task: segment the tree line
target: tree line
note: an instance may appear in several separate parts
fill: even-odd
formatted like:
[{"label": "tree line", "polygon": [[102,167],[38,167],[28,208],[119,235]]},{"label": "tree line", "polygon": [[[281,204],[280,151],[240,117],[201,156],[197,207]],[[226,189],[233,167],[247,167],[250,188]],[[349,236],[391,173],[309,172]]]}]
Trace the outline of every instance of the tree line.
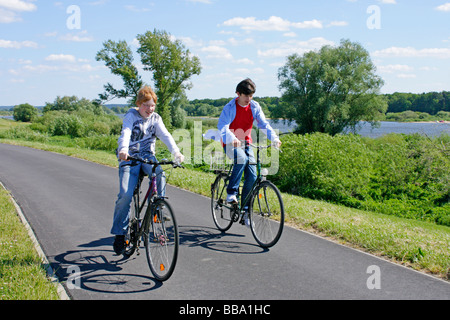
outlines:
[{"label": "tree line", "polygon": [[[288,56],[286,64],[278,70],[279,87],[282,97],[257,97],[267,117],[296,121],[295,133],[303,134],[317,132],[335,135],[347,129],[355,131],[361,121],[366,121],[375,126],[381,120],[386,119],[386,114],[409,110],[436,115],[443,111],[446,118],[450,109],[449,92],[416,94],[398,93],[383,95],[380,90],[384,84],[383,79],[376,74],[376,69],[367,50],[358,43],[343,39],[338,46],[324,46],[319,50],[311,51],[302,55],[296,54]],[[140,56],[144,71],[151,72],[154,90],[158,97],[158,111],[168,128],[183,128],[186,124],[186,116],[216,117],[220,115],[222,108],[232,98],[187,100],[186,91],[193,87],[190,78],[201,73],[201,64],[199,58],[192,55],[182,42],[171,36],[167,31],[156,30],[137,35],[140,46],[137,51]],[[96,60],[104,62],[113,74],[122,78],[123,88],[115,88],[110,82],[104,86],[105,92],[99,94],[99,98],[91,103],[95,106],[100,106],[115,98],[127,98],[130,106],[134,105],[137,92],[145,83],[135,63],[132,48],[124,41],[109,40],[103,43],[103,48],[96,54]]]},{"label": "tree line", "polygon": [[[450,112],[450,91],[441,91],[443,92],[413,93],[401,93],[397,92],[392,94],[384,94],[380,95],[387,101],[387,109],[386,114],[393,113],[401,113],[407,111],[426,113],[430,115],[435,115],[442,111],[446,112]],[[222,109],[233,97],[228,98],[210,99],[196,99],[185,102],[182,106],[188,116],[215,117],[219,115]],[[254,99],[259,102],[264,110],[267,117],[276,117],[277,109],[283,107],[281,97],[255,97]],[[128,108],[124,107],[121,112]]]}]

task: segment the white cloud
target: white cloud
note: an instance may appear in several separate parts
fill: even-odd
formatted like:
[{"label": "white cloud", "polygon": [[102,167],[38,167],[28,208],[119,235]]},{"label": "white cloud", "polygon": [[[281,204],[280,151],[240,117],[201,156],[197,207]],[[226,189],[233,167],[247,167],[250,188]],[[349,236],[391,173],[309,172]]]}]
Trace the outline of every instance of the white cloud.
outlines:
[{"label": "white cloud", "polygon": [[404,72],[409,72],[414,70],[414,68],[410,66],[406,65],[402,65],[397,64],[395,65],[377,66],[378,71],[382,73],[387,73]]},{"label": "white cloud", "polygon": [[124,6],[126,10],[133,12],[141,13],[142,12],[148,12],[152,10],[149,8],[137,7],[134,5],[126,5]]},{"label": "white cloud", "polygon": [[319,37],[313,38],[307,41],[299,41],[293,40],[270,46],[274,48],[266,50],[258,50],[258,57],[269,58],[286,57],[290,55],[295,53],[299,54],[303,54],[309,51],[314,50],[320,49],[323,45],[334,45],[334,42],[324,39],[326,38]]},{"label": "white cloud", "polygon": [[94,41],[94,38],[91,36],[87,35],[87,31],[85,30],[83,31],[82,31],[78,34],[73,34],[69,33],[60,37],[59,36],[59,40],[75,42],[90,42]]},{"label": "white cloud", "polygon": [[18,21],[20,21],[20,20],[15,12],[9,10],[5,10],[2,8],[0,8],[0,23],[10,23]]},{"label": "white cloud", "polygon": [[375,51],[372,56],[379,57],[424,57],[439,58],[443,59],[450,58],[450,48],[430,48],[418,49],[411,47],[391,47],[386,49]]},{"label": "white cloud", "polygon": [[415,79],[417,76],[414,74],[399,74],[398,73],[397,78],[406,79]]},{"label": "white cloud", "polygon": [[0,0],[0,23],[11,23],[21,21],[21,18],[19,17],[18,12],[29,12],[34,11],[38,8],[34,4],[29,1],[15,0]]},{"label": "white cloud", "polygon": [[39,45],[35,42],[31,41],[21,41],[23,42],[7,40],[0,39],[0,48],[12,48],[16,49],[27,48],[37,48],[38,46]]},{"label": "white cloud", "polygon": [[251,38],[241,39],[243,40],[238,40],[234,38],[229,38],[227,41],[233,46],[243,46],[250,45],[255,43],[255,40]]},{"label": "white cloud", "polygon": [[204,47],[199,51],[207,53],[207,58],[212,58],[231,60],[233,57],[229,51],[229,50],[223,47],[217,46],[206,46],[208,47]]},{"label": "white cloud", "polygon": [[0,7],[2,7],[8,10],[16,11],[20,12],[27,11],[33,11],[37,9],[36,5],[28,1],[16,0],[0,0]]},{"label": "white cloud", "polygon": [[[27,72],[37,73],[58,72],[62,71],[63,72],[91,72],[99,70],[102,67],[94,67],[89,64],[82,64],[72,63],[68,64],[52,65],[43,64],[35,65],[25,65],[22,69]],[[73,62],[69,61],[59,60],[65,62]]]},{"label": "white cloud", "polygon": [[235,26],[242,28],[244,30],[271,31],[282,31],[286,32],[293,28],[302,29],[323,28],[322,22],[315,19],[310,21],[298,22],[291,22],[280,17],[275,16],[271,16],[268,20],[258,20],[254,17],[248,17],[246,18],[238,17],[227,20],[222,25],[230,27]]},{"label": "white cloud", "polygon": [[188,2],[199,3],[208,4],[212,4],[212,1],[210,0],[185,0]]},{"label": "white cloud", "polygon": [[334,21],[330,22],[327,26],[328,27],[334,27],[332,26],[341,27],[347,26],[350,24],[346,21]]},{"label": "white cloud", "polygon": [[283,36],[288,37],[292,37],[292,38],[297,36],[298,35],[294,32],[287,32],[283,34]]},{"label": "white cloud", "polygon": [[446,3],[435,8],[437,9],[437,10],[446,12],[450,12],[450,2]]},{"label": "white cloud", "polygon": [[254,62],[251,60],[247,58],[242,58],[244,59],[239,59],[234,61],[234,63],[238,64],[253,65],[254,65]]},{"label": "white cloud", "polygon": [[69,62],[72,63],[76,62],[76,60],[75,56],[71,55],[59,54],[52,54],[45,58],[46,61]]}]

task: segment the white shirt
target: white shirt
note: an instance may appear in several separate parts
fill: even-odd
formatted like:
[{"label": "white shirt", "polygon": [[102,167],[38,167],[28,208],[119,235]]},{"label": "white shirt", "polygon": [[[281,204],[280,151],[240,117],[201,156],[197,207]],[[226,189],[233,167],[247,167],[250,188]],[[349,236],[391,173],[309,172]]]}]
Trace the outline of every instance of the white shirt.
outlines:
[{"label": "white shirt", "polygon": [[127,113],[124,118],[121,135],[118,140],[118,152],[127,151],[130,156],[139,155],[144,158],[155,154],[155,143],[157,138],[164,142],[172,154],[179,152],[179,150],[173,138],[166,128],[160,115],[154,112],[147,120],[143,118],[136,109],[132,108]]}]

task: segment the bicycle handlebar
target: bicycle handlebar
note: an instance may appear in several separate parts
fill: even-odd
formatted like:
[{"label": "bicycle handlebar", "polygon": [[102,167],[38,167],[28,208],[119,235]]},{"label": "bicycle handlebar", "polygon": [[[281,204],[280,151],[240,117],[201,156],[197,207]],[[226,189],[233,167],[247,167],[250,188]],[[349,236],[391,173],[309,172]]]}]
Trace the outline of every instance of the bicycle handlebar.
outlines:
[{"label": "bicycle handlebar", "polygon": [[159,166],[162,165],[172,165],[174,169],[175,168],[184,168],[180,163],[172,161],[166,160],[168,159],[163,159],[160,161],[153,161],[146,159],[143,158],[139,156],[128,156],[128,160],[132,160],[137,161],[148,164],[153,165]]},{"label": "bicycle handlebar", "polygon": [[268,145],[257,145],[249,142],[245,140],[240,140],[241,144],[241,147],[248,145],[254,148],[259,149],[267,149],[271,147],[273,147],[280,152],[282,152],[283,151],[279,148],[274,146],[276,145],[273,142]]}]

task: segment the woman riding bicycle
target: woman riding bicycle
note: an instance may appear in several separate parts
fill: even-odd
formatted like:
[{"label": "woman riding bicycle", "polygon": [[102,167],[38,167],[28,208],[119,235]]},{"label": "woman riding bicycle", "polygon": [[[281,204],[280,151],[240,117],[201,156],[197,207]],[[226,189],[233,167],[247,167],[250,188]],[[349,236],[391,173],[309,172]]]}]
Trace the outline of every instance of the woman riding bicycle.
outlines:
[{"label": "woman riding bicycle", "polygon": [[[137,108],[130,109],[124,117],[121,135],[118,140],[119,178],[120,186],[118,197],[115,206],[113,224],[111,232],[115,237],[113,248],[116,254],[122,254],[125,248],[125,237],[128,227],[130,206],[134,190],[138,182],[139,176],[141,169],[147,174],[151,175],[152,171],[152,165],[129,161],[128,156],[136,156],[155,161],[155,142],[157,137],[163,141],[174,156],[174,161],[180,163],[184,161],[184,156],[182,155],[173,138],[166,128],[160,116],[155,111],[157,100],[157,96],[149,86],[145,86],[138,93],[136,103]],[[164,173],[160,166],[156,168],[157,179],[157,190],[159,196],[164,196],[165,190],[165,178]]]},{"label": "woman riding bicycle", "polygon": [[[246,198],[256,180],[257,174],[255,165],[249,165],[255,162],[253,151],[248,144],[241,148],[241,141],[252,142],[251,133],[254,120],[256,120],[258,127],[264,131],[270,140],[274,143],[277,148],[281,147],[281,142],[275,132],[266,119],[263,111],[261,107],[257,102],[252,100],[253,96],[256,91],[256,86],[252,80],[246,79],[238,84],[236,90],[238,97],[229,102],[224,108],[220,116],[218,124],[218,129],[221,135],[222,144],[227,155],[230,159],[234,160],[234,166],[230,178],[227,190],[227,202],[238,204],[237,197],[239,185],[243,174],[245,179],[241,197],[242,201]],[[241,203],[241,207],[245,209],[247,204]]]}]

